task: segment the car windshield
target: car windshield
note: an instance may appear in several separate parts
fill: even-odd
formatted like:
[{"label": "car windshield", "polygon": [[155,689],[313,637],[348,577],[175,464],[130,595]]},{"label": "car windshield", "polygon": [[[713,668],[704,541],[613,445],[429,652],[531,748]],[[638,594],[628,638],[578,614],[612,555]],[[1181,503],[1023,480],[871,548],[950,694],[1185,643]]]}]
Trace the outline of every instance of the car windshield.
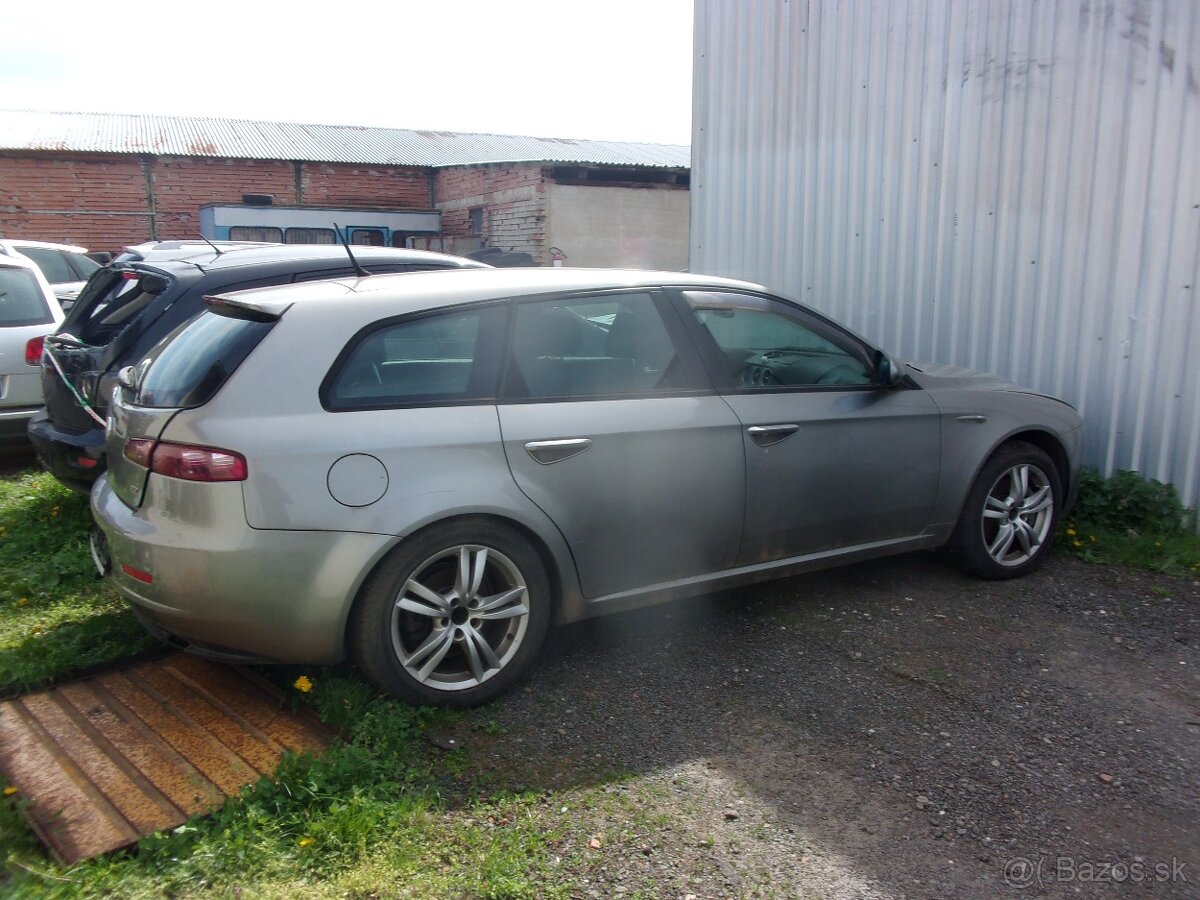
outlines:
[{"label": "car windshield", "polygon": [[53,319],[41,290],[33,273],[24,269],[11,267],[0,267],[0,326],[16,327],[51,323]]}]

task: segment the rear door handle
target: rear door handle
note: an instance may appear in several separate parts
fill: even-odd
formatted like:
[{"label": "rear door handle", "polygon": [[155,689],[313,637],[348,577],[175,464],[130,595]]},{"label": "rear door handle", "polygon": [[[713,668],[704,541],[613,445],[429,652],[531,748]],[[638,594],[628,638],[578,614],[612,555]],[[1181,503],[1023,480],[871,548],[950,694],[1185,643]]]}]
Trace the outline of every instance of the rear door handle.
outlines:
[{"label": "rear door handle", "polygon": [[748,428],[747,432],[757,445],[767,447],[782,442],[797,433],[800,425],[794,424],[780,424],[767,426],[752,426]]},{"label": "rear door handle", "polygon": [[526,443],[524,447],[527,453],[539,464],[548,465],[568,459],[585,451],[592,445],[592,440],[585,438],[572,438],[555,440],[533,441]]}]

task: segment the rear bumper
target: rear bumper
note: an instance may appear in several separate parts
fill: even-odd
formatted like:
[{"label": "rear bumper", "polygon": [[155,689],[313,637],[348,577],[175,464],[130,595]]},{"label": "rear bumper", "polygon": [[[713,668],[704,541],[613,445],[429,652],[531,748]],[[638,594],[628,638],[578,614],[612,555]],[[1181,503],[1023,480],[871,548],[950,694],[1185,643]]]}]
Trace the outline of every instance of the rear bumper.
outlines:
[{"label": "rear bumper", "polygon": [[113,491],[103,476],[92,489],[91,505],[97,523],[107,538],[115,585],[152,633],[189,652],[222,659],[332,665],[343,658],[346,620],[362,580],[394,540],[384,535],[315,531],[255,530],[246,524],[240,483],[199,484],[151,475],[143,507],[133,511]]},{"label": "rear bumper", "polygon": [[36,411],[28,421],[27,434],[42,466],[64,484],[83,494],[89,493],[92,485],[105,469],[105,431],[98,427],[79,433],[70,432],[60,429],[50,420],[46,410],[42,408]]}]

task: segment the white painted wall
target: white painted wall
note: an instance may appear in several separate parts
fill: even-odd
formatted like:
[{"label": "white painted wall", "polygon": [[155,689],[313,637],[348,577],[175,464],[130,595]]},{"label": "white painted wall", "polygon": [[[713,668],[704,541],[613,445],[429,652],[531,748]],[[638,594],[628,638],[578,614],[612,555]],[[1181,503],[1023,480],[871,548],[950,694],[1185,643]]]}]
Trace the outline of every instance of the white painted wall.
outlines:
[{"label": "white painted wall", "polygon": [[689,191],[677,188],[560,185],[547,182],[546,246],[559,248],[565,252],[567,266],[625,267],[684,271],[688,264]]}]

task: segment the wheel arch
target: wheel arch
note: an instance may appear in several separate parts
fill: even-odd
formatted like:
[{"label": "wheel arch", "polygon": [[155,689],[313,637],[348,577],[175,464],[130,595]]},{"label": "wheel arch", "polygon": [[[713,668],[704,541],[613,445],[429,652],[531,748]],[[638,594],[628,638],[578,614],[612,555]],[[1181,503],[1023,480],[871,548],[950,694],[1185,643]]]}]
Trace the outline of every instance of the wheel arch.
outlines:
[{"label": "wheel arch", "polygon": [[952,526],[945,536],[945,540],[950,540],[965,507],[971,490],[984,468],[994,456],[1004,448],[1016,443],[1031,444],[1046,453],[1054,464],[1062,488],[1064,507],[1071,496],[1072,478],[1070,455],[1061,440],[1051,432],[1040,428],[1027,428],[1006,434],[995,442],[986,453],[980,455],[976,465],[970,476],[959,483],[960,487],[955,489],[956,500],[950,509]]}]

